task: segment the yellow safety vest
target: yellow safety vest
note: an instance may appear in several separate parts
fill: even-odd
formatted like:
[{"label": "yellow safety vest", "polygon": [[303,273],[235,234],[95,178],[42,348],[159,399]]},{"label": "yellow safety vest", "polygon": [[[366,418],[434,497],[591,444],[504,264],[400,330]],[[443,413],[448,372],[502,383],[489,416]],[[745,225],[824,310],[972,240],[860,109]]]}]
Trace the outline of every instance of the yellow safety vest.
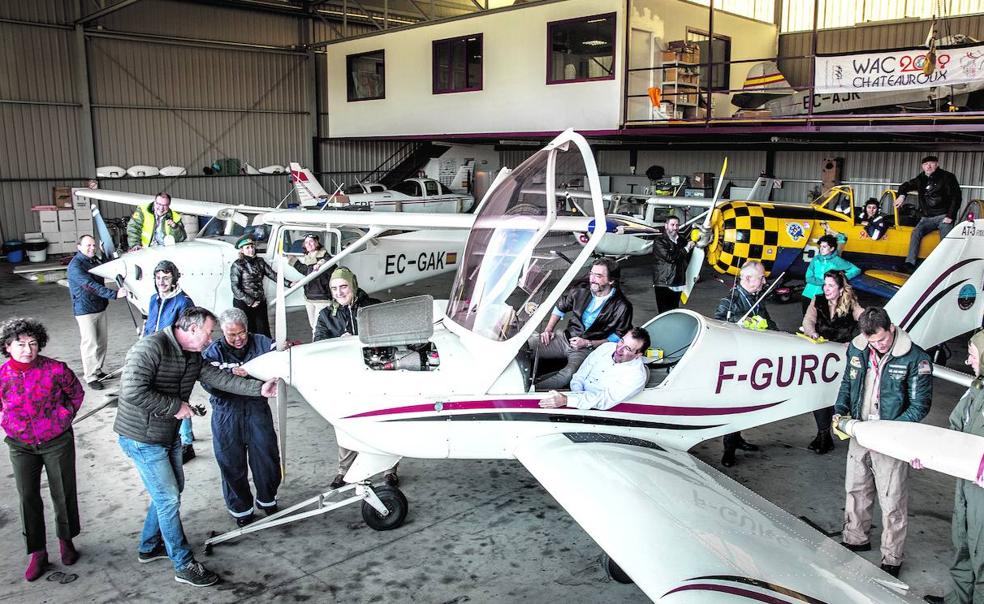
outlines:
[{"label": "yellow safety vest", "polygon": [[[154,205],[152,203],[147,206],[139,206],[137,211],[141,214],[142,218],[141,245],[144,247],[148,247],[153,239],[153,234],[156,220],[156,216],[150,208]],[[180,214],[174,211],[169,211],[174,222],[180,222],[181,218]],[[165,223],[164,228],[164,236],[173,235],[173,229]]]}]

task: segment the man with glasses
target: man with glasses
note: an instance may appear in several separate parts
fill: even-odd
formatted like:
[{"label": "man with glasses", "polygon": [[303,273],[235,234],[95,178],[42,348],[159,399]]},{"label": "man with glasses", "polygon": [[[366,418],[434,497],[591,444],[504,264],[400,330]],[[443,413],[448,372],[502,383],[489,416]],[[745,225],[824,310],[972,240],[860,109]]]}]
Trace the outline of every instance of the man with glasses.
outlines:
[{"label": "man with glasses", "polygon": [[607,410],[643,391],[648,378],[648,372],[641,358],[652,343],[646,330],[636,327],[629,330],[617,343],[606,342],[594,350],[584,361],[571,379],[571,391],[565,394],[553,391],[539,403],[540,407],[547,408],[573,407],[580,409],[590,409]]},{"label": "man with glasses", "polygon": [[[608,258],[599,258],[592,264],[587,282],[574,283],[559,299],[544,330],[529,339],[528,345],[539,357],[540,361],[566,361],[566,365],[559,371],[536,382],[536,389],[542,391],[567,388],[574,374],[593,349],[607,342],[617,342],[632,326],[632,304],[616,286],[619,278],[619,269],[616,263]],[[569,313],[571,317],[566,329],[562,332],[555,331],[556,324]]]},{"label": "man with glasses", "polygon": [[[266,398],[229,393],[203,382],[203,387],[211,394],[210,401],[213,411],[211,421],[215,458],[221,473],[223,495],[227,509],[240,528],[247,525],[254,520],[254,505],[268,515],[277,511],[277,493],[281,480],[281,463],[271,410]],[[223,337],[213,342],[202,354],[204,361],[219,369],[237,376],[247,377],[241,365],[272,350],[276,344],[266,335],[248,333],[248,319],[241,309],[233,308],[221,313],[218,320]],[[249,473],[255,486],[255,499],[250,487]]]},{"label": "man with glasses", "polygon": [[154,202],[145,206],[141,205],[134,211],[127,225],[127,238],[128,246],[132,250],[153,245],[162,245],[184,241],[187,235],[179,213],[170,210],[171,197],[168,193],[162,192],[155,197]]}]

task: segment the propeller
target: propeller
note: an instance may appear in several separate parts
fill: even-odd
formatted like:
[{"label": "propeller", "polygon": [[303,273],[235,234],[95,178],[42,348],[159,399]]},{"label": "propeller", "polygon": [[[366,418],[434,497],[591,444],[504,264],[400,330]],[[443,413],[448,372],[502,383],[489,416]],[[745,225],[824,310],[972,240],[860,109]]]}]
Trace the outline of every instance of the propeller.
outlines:
[{"label": "propeller", "polygon": [[94,225],[100,241],[104,257],[107,259],[119,257],[113,239],[97,205],[91,203],[91,211]]},{"label": "propeller", "polygon": [[706,211],[704,223],[695,231],[698,235],[695,240],[696,246],[692,253],[686,272],[686,279],[684,290],[681,294],[681,302],[686,304],[698,278],[705,259],[705,249],[709,244],[713,233],[711,229],[711,220],[722,191],[729,159],[725,156],[719,176],[710,208]]},{"label": "propeller", "polygon": [[[275,306],[275,334],[277,351],[283,351],[287,349],[286,340],[286,316],[284,267],[286,263],[282,257],[277,265],[276,297],[279,303]],[[276,402],[279,437],[279,446],[282,477],[286,477],[287,413],[287,386],[283,378],[277,378]]]}]

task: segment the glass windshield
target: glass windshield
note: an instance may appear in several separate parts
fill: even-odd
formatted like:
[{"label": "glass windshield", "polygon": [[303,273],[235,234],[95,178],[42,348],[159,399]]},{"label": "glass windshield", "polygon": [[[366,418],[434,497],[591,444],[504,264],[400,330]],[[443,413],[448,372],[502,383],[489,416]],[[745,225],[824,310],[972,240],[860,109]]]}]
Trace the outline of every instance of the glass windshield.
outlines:
[{"label": "glass windshield", "polygon": [[566,150],[542,150],[522,164],[496,188],[478,216],[470,233],[463,261],[458,269],[446,315],[465,328],[492,340],[503,341],[515,335],[527,323],[567,270],[571,268],[571,261],[581,250],[574,233],[541,232],[556,213],[559,201],[554,194],[547,196],[547,169],[552,154],[556,157],[555,173],[558,182],[562,182],[561,174],[587,173],[577,145],[569,144]]}]

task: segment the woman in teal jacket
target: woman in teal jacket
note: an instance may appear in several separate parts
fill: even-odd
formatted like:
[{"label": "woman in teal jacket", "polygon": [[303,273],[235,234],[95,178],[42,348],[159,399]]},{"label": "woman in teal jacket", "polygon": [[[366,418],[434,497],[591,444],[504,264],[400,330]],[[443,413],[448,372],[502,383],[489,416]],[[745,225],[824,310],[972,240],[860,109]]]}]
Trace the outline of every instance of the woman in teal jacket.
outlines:
[{"label": "woman in teal jacket", "polygon": [[802,308],[804,315],[812,299],[823,291],[824,275],[831,270],[839,270],[844,272],[846,277],[849,281],[860,274],[860,269],[850,262],[840,257],[838,250],[838,241],[835,236],[828,234],[818,238],[818,252],[809,264],[805,276],[806,283],[802,292]]}]

